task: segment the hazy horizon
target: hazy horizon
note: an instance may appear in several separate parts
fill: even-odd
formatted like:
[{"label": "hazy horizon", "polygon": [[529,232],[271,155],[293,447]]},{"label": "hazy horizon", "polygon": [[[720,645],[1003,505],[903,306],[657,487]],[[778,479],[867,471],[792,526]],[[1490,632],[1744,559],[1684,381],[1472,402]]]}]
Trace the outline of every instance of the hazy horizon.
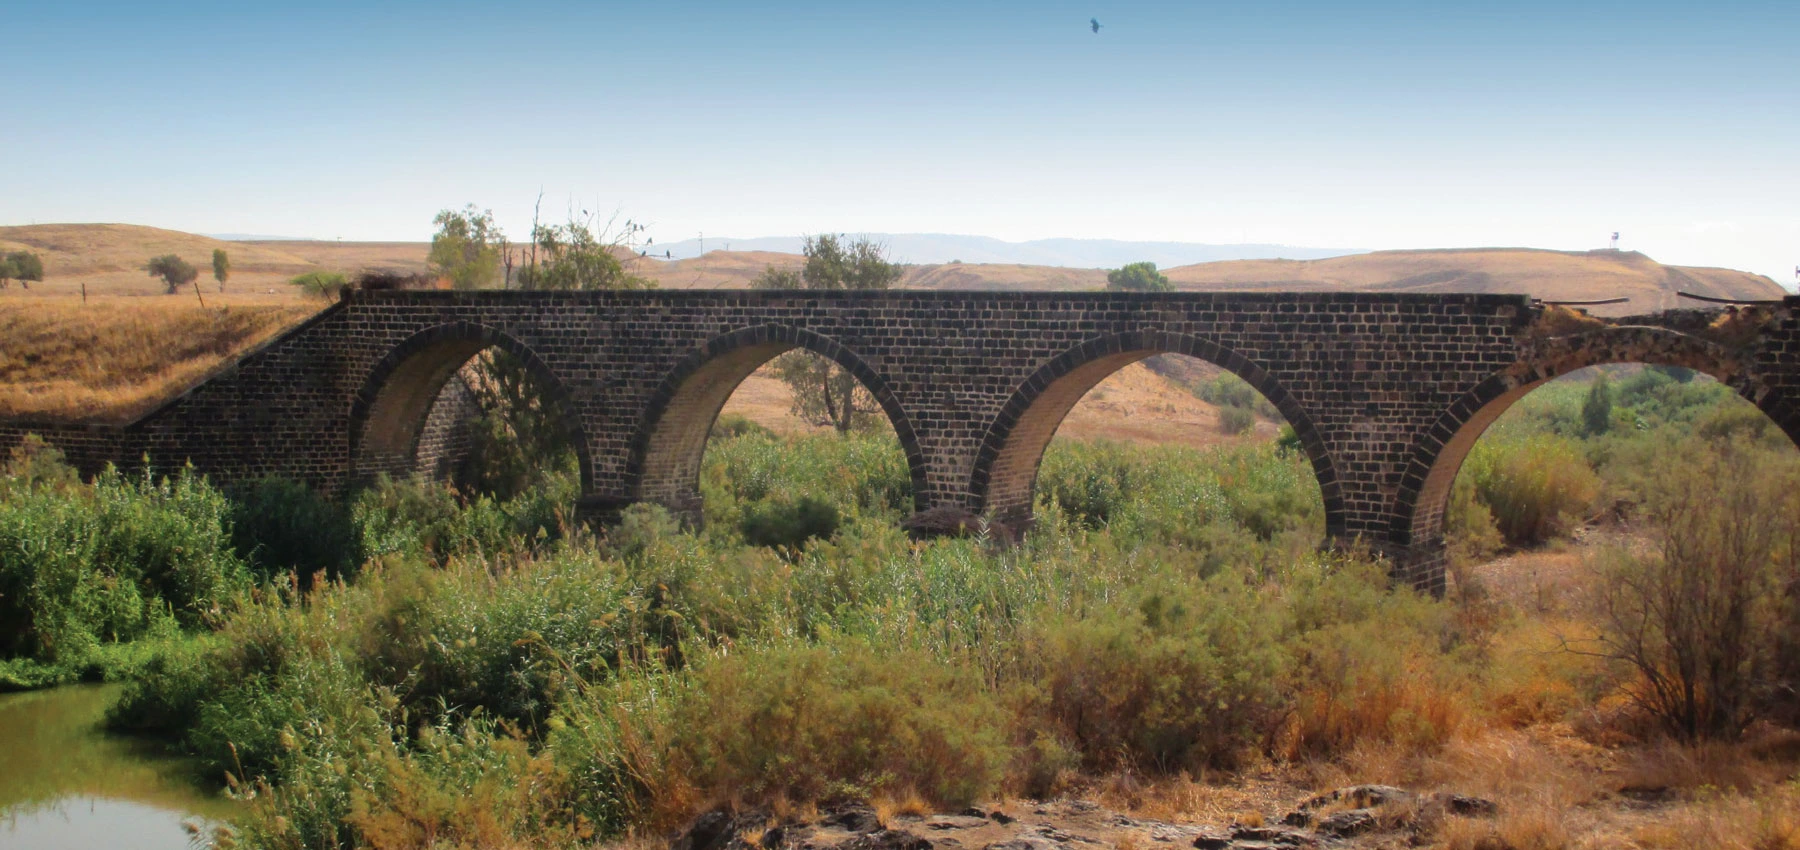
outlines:
[{"label": "hazy horizon", "polygon": [[1791,286],[1800,256],[1800,157],[1800,67],[1788,45],[1800,5],[1774,3],[1468,7],[1399,3],[1353,8],[1315,2],[1213,8],[1165,3],[1049,2],[882,8],[810,2],[719,9],[705,4],[525,4],[499,14],[471,4],[287,5],[61,3],[9,10],[10,47],[0,58],[18,116],[0,150],[8,186],[0,195],[0,223],[118,221],[195,232],[263,233],[362,240],[427,240],[436,211],[469,203],[492,209],[509,235],[524,236],[541,190],[547,218],[584,210],[641,221],[658,243],[827,232],[972,234],[1013,242],[1058,238],[1379,249],[1517,246],[1579,251],[1607,246],[1609,234],[1664,263],[1742,268]]}]

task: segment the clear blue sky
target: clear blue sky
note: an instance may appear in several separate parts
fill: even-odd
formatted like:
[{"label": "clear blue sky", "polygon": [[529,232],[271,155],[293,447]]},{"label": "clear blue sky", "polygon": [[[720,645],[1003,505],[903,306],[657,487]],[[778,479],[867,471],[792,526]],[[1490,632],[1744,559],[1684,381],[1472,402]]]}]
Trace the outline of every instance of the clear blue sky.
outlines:
[{"label": "clear blue sky", "polygon": [[1609,233],[1665,262],[1745,267],[1791,284],[1800,244],[1800,2],[1714,3],[1431,2],[1372,5],[1285,2],[745,3],[519,3],[500,8],[466,3],[144,4],[0,1],[8,124],[0,133],[0,222],[123,221],[187,230],[369,239],[427,239],[436,210],[471,202],[493,209],[511,235],[524,236],[540,188],[548,211],[611,210],[646,223],[657,240],[845,231],[970,233],[1015,240],[1064,236],[1384,248],[1507,245],[1578,249],[1603,246]]}]

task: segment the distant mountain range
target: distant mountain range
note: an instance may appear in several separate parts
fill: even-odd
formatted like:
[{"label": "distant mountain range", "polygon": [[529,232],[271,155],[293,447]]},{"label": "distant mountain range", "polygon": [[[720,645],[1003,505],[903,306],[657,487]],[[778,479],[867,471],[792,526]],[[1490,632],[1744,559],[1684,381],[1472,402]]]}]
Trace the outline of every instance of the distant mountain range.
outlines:
[{"label": "distant mountain range", "polygon": [[[853,238],[866,236],[884,245],[891,260],[909,264],[967,263],[972,264],[1013,264],[1086,268],[1116,268],[1131,262],[1149,261],[1163,267],[1227,260],[1254,259],[1317,259],[1363,253],[1355,249],[1301,247],[1275,244],[1220,244],[1064,238],[1011,242],[989,237],[947,234],[848,234]],[[711,250],[750,251],[800,254],[804,240],[798,236],[743,238],[716,237],[652,244],[651,252],[660,256],[666,251],[672,259],[691,259]]]}]

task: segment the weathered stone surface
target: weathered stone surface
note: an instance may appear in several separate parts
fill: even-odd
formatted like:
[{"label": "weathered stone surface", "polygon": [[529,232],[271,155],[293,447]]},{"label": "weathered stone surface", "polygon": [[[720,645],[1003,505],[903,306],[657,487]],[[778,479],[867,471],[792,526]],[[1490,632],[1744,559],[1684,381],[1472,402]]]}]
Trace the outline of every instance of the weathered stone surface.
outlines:
[{"label": "weathered stone surface", "polygon": [[798,346],[835,360],[861,380],[893,422],[911,471],[916,513],[988,517],[1015,531],[1028,527],[1038,459],[1066,412],[1088,389],[1121,366],[1160,352],[1205,358],[1245,379],[1288,418],[1319,480],[1330,539],[1360,538],[1394,558],[1402,578],[1441,589],[1443,510],[1454,474],[1479,432],[1531,386],[1574,368],[1619,361],[1685,366],[1719,377],[1762,409],[1790,436],[1800,434],[1800,297],[1729,314],[1687,311],[1621,320],[1539,322],[1545,311],[1522,296],[1358,293],[1113,293],[689,291],[614,292],[359,292],[136,422],[116,427],[0,422],[0,451],[37,431],[90,474],[109,461],[131,467],[145,455],[165,470],[186,462],[224,482],[281,474],[332,492],[381,472],[429,471],[457,449],[443,390],[467,360],[490,346],[510,352],[553,388],[579,457],[585,514],[602,520],[635,501],[653,501],[690,516],[699,513],[698,468],[711,425],[731,389],[766,360]]},{"label": "weathered stone surface", "polygon": [[1036,836],[1021,836],[1009,840],[991,843],[985,846],[983,850],[1064,850],[1061,846],[1054,842]]},{"label": "weathered stone surface", "polygon": [[739,816],[730,810],[721,809],[702,814],[672,843],[671,850],[726,850],[738,847],[747,848],[747,844],[738,839],[736,834],[740,826]]},{"label": "weathered stone surface", "polygon": [[1334,803],[1344,803],[1353,808],[1371,808],[1384,805],[1408,802],[1415,796],[1410,792],[1393,786],[1370,784],[1365,784],[1338,789],[1315,796],[1301,803],[1298,808],[1302,811],[1310,811]]},{"label": "weathered stone surface", "polygon": [[839,828],[852,833],[872,833],[882,830],[884,826],[874,809],[865,805],[844,805],[830,809],[821,820],[822,825]]},{"label": "weathered stone surface", "polygon": [[1349,837],[1373,830],[1378,824],[1374,811],[1366,807],[1335,812],[1320,818],[1315,826],[1317,832],[1339,837]]},{"label": "weathered stone surface", "polygon": [[927,818],[922,825],[926,828],[932,830],[955,830],[977,828],[988,825],[989,821],[985,816],[956,816],[940,815]]},{"label": "weathered stone surface", "polygon": [[1468,817],[1490,817],[1496,815],[1498,811],[1498,807],[1493,801],[1482,798],[1456,794],[1446,794],[1439,798],[1444,806],[1445,810],[1452,814]]},{"label": "weathered stone surface", "polygon": [[837,846],[842,850],[932,850],[933,843],[929,840],[905,830],[885,829],[861,834]]}]

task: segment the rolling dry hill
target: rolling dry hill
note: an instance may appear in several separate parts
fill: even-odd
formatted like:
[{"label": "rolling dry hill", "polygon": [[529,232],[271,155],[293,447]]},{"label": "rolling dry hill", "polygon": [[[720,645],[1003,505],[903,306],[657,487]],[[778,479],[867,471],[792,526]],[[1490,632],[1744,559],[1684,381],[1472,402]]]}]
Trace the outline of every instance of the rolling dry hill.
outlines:
[{"label": "rolling dry hill", "polygon": [[1778,284],[1764,276],[1726,269],[1665,266],[1640,253],[1612,251],[1569,252],[1508,248],[1388,251],[1310,261],[1254,260],[1199,264],[1165,270],[1170,280],[1183,290],[1211,290],[1525,293],[1545,300],[1598,300],[1629,296],[1630,303],[1592,308],[1596,314],[1622,316],[1697,304],[1677,296],[1676,291],[1727,298],[1774,299],[1787,294]]},{"label": "rolling dry hill", "polygon": [[[1651,312],[1696,303],[1677,297],[1676,292],[1752,300],[1781,298],[1787,292],[1767,277],[1733,270],[1662,265],[1640,253],[1608,251],[1576,252],[1505,248],[1493,249],[1390,251],[1314,260],[1239,260],[1190,265],[1164,270],[1178,289],[1186,291],[1334,291],[1448,293],[1453,292],[1518,293],[1548,300],[1590,301],[1628,296],[1628,303],[1591,308],[1598,315],[1625,315]],[[1001,264],[910,265],[901,285],[910,288],[953,290],[1073,291],[1101,289],[1106,285],[1106,270]],[[645,261],[637,272],[672,287],[683,287],[690,278],[712,287],[746,286],[766,264],[800,266],[800,256],[779,254],[735,255],[717,251],[698,258],[672,262]]]},{"label": "rolling dry hill", "polygon": [[0,250],[32,250],[44,259],[46,280],[41,288],[46,292],[71,292],[83,285],[93,294],[151,294],[163,292],[165,286],[142,270],[150,257],[174,253],[201,269],[201,279],[209,290],[216,289],[209,272],[213,249],[226,248],[232,260],[232,280],[239,292],[262,288],[317,267],[313,262],[278,248],[259,244],[226,242],[199,235],[142,226],[119,224],[51,224],[0,228]]}]

